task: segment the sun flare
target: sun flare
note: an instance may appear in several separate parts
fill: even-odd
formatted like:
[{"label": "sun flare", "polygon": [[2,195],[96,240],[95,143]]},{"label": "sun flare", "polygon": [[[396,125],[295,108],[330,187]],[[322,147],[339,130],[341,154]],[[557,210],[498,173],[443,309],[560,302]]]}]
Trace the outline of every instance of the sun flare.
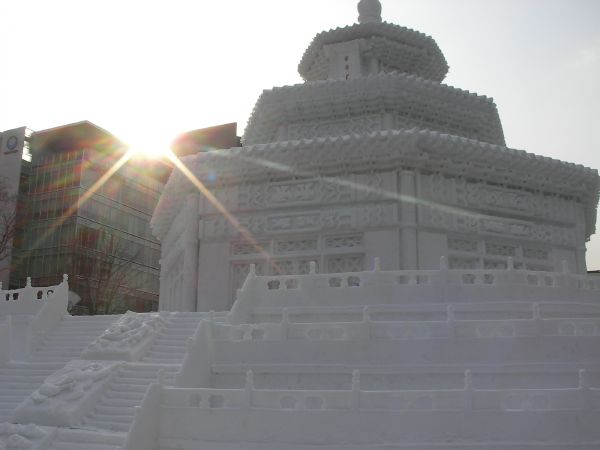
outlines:
[{"label": "sun flare", "polygon": [[131,138],[126,141],[131,155],[153,159],[159,159],[167,157],[172,153],[171,146],[172,148],[172,141],[174,136],[170,136],[169,138],[162,138],[159,136],[146,136],[145,135],[135,138]]}]

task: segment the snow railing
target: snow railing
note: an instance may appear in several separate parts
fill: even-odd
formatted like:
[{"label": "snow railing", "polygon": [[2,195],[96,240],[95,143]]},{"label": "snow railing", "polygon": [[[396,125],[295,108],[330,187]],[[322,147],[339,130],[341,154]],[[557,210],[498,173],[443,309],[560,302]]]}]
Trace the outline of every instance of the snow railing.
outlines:
[{"label": "snow railing", "polygon": [[508,259],[507,269],[493,270],[460,270],[448,269],[446,257],[441,257],[439,270],[416,270],[384,271],[380,269],[379,259],[375,258],[374,271],[336,274],[317,274],[315,262],[310,264],[310,273],[306,275],[270,276],[257,276],[253,264],[245,282],[240,290],[231,311],[229,322],[238,324],[250,322],[252,311],[257,307],[277,306],[281,307],[318,305],[329,306],[399,303],[407,302],[436,303],[498,301],[513,299],[542,302],[557,301],[600,301],[600,277],[571,274],[565,262],[562,272],[550,272],[515,270],[512,258]]},{"label": "snow railing", "polygon": [[332,322],[294,323],[289,320],[288,308],[283,308],[281,321],[277,323],[228,324],[214,323],[209,329],[211,333],[205,339],[233,342],[254,341],[310,340],[314,341],[325,340],[338,341],[380,339],[480,338],[508,338],[546,336],[600,336],[600,318],[562,318],[543,318],[541,312],[542,304],[532,303],[530,311],[530,318],[522,318],[487,320],[477,319],[460,319],[456,317],[455,305],[446,305],[445,320],[406,320],[402,321],[372,320],[370,307],[363,307],[362,320],[351,322]]},{"label": "snow railing", "polygon": [[55,327],[67,312],[69,287],[67,275],[63,275],[63,280],[59,285],[47,287],[32,287],[30,278],[27,278],[26,288],[11,290],[3,290],[0,282],[0,365],[2,364],[6,349],[10,347],[11,339],[2,337],[6,334],[14,336],[10,329],[12,320],[11,316],[34,316],[28,323],[24,341],[25,347],[21,356],[26,357],[37,345],[44,335]]},{"label": "snow railing", "polygon": [[62,283],[56,286],[45,288],[43,290],[35,288],[31,288],[36,300],[38,299],[41,291],[46,293],[43,303],[36,313],[34,318],[29,324],[27,334],[27,350],[30,354],[48,332],[54,329],[57,325],[67,313],[69,288],[68,281],[68,275],[64,274]]},{"label": "snow railing", "polygon": [[359,411],[501,411],[596,410],[600,408],[600,389],[589,387],[589,376],[585,370],[579,371],[579,385],[572,388],[527,389],[474,389],[471,371],[467,370],[464,376],[464,387],[460,389],[416,390],[390,390],[372,391],[360,389],[360,371],[355,370],[352,375],[352,386],[350,390],[275,390],[255,389],[252,370],[247,372],[244,389],[178,388],[164,388],[162,392],[162,408],[169,408],[169,414],[173,414],[174,409],[183,408],[188,411],[192,408],[212,410],[267,409],[272,410],[303,411],[334,410]]},{"label": "snow railing", "polygon": [[[32,287],[31,282],[31,278],[27,278],[27,286],[21,289],[9,290],[2,290],[2,283],[0,283],[0,316],[15,315],[36,315],[47,301],[56,294],[62,294],[61,289],[67,279],[65,274],[62,283],[57,286],[43,287]],[[65,302],[67,301],[68,287],[65,296]]]}]

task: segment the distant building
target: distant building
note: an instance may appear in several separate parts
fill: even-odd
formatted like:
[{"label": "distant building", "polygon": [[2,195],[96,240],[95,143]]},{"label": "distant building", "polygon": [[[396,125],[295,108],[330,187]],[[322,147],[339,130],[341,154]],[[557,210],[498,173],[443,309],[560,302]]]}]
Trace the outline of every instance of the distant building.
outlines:
[{"label": "distant building", "polygon": [[237,134],[237,123],[230,123],[222,125],[185,132],[175,139],[172,147],[174,152],[179,156],[184,156],[214,149],[227,149],[241,146],[241,139]]},{"label": "distant building", "polygon": [[[90,196],[88,192],[127,150],[127,146],[109,132],[86,121],[32,133],[25,128],[3,133],[3,137],[17,135],[17,151],[2,156],[3,174],[14,193],[21,193],[14,207],[19,211],[19,225],[9,257],[5,258],[4,282],[14,288],[24,286],[28,276],[34,285],[51,285],[61,281],[63,273],[70,274],[70,287],[82,300],[75,308],[76,313],[105,313],[126,310],[145,311],[156,310],[158,306],[160,245],[150,232],[149,221],[164,184],[172,169],[167,161],[152,161],[135,158],[110,177]],[[202,129],[183,134],[174,145],[176,154],[187,154],[201,151],[200,146],[217,147],[236,139],[234,123],[223,127],[211,127],[205,135]]]},{"label": "distant building", "polygon": [[[125,145],[108,132],[89,122],[85,121],[34,133],[31,142],[31,173],[29,177],[27,201],[22,222],[28,225],[17,235],[12,255],[10,285],[14,287],[24,286],[26,277],[30,276],[34,285],[55,284],[65,272],[71,275],[71,287],[82,299],[81,307],[84,312],[102,313],[127,308],[143,311],[156,309],[158,297],[158,266],[160,247],[149,231],[148,223],[168,169],[149,171],[138,177],[140,168],[131,164],[124,166],[99,187],[93,195],[79,205],[79,201],[126,150]],[[109,278],[116,278],[119,286],[109,286]]]},{"label": "distant building", "polygon": [[[0,280],[7,288],[9,283],[10,265],[12,257],[13,235],[17,231],[13,228],[20,226],[17,220],[17,213],[22,213],[22,208],[27,191],[28,179],[31,169],[31,155],[29,151],[29,143],[32,131],[23,126],[16,129],[8,130],[0,133],[0,197],[2,201],[0,205],[0,240],[7,238],[0,251]],[[17,211],[19,205],[21,210]]]}]

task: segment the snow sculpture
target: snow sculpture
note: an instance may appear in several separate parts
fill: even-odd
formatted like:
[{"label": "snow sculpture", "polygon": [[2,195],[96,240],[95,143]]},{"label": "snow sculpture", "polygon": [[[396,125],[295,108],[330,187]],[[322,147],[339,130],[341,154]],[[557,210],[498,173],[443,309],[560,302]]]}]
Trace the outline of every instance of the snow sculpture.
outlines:
[{"label": "snow sculpture", "polygon": [[32,424],[24,425],[5,423],[0,423],[0,450],[15,450],[41,448],[46,439],[48,434],[39,427]]},{"label": "snow sculpture", "polygon": [[14,416],[17,421],[23,423],[32,423],[51,426],[75,426],[81,419],[94,405],[105,385],[109,380],[111,373],[121,364],[117,362],[101,362],[79,361],[75,360],[70,362],[63,368],[46,378],[42,385],[27,399],[16,408]]},{"label": "snow sculpture", "polygon": [[[264,92],[243,137],[247,146],[189,157],[185,163],[239,221],[234,223],[174,171],[153,220],[154,232],[162,239],[161,309],[227,309],[229,299],[236,299],[229,313],[178,312],[105,318],[58,317],[67,305],[56,304],[52,321],[36,320],[51,331],[32,357],[48,352],[44,362],[7,363],[0,370],[0,419],[7,420],[14,407],[4,389],[22,375],[27,396],[52,369],[66,340],[83,341],[67,354],[76,355],[99,334],[84,356],[115,359],[110,362],[75,361],[50,377],[15,411],[17,421],[59,424],[49,449],[121,447],[125,450],[224,449],[233,450],[355,450],[437,448],[447,450],[516,450],[529,449],[596,450],[600,447],[600,278],[584,274],[583,245],[595,226],[599,179],[596,171],[506,148],[496,107],[490,99],[440,84],[448,65],[432,37],[381,21],[378,0],[361,0],[359,23],[317,35],[298,67],[306,83]],[[32,438],[9,431],[10,445],[28,445]],[[19,328],[9,320],[0,325],[0,338]]]},{"label": "snow sculpture", "polygon": [[136,361],[150,348],[160,332],[165,326],[165,319],[158,314],[140,314],[129,311],[89,345],[82,355],[86,359]]},{"label": "snow sculpture", "polygon": [[319,273],[364,271],[376,255],[388,269],[430,270],[437,268],[440,256],[446,257],[449,269],[506,269],[511,258],[516,270],[559,272],[564,259],[577,274],[585,274],[585,243],[595,229],[600,182],[597,171],[507,147],[497,107],[491,98],[442,84],[449,67],[435,39],[417,31],[382,21],[379,0],[362,0],[359,5],[359,23],[318,33],[305,52],[297,69],[306,82],[262,91],[243,135],[244,146],[189,156],[184,163],[237,220],[230,221],[180,173],[174,173],[164,190],[152,220],[153,233],[162,241],[160,308],[166,310],[201,311],[229,309],[253,263],[258,275],[299,275],[308,273],[310,260],[316,262]]}]

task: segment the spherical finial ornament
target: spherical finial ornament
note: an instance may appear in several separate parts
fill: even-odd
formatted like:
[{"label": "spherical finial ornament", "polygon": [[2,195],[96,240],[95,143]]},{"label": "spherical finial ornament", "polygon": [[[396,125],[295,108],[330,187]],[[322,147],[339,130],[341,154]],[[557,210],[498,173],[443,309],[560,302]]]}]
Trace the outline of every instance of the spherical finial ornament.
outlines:
[{"label": "spherical finial ornament", "polygon": [[381,3],[377,0],[361,0],[358,4],[358,10],[359,14],[358,23],[378,23],[382,22],[381,14],[382,10]]}]

